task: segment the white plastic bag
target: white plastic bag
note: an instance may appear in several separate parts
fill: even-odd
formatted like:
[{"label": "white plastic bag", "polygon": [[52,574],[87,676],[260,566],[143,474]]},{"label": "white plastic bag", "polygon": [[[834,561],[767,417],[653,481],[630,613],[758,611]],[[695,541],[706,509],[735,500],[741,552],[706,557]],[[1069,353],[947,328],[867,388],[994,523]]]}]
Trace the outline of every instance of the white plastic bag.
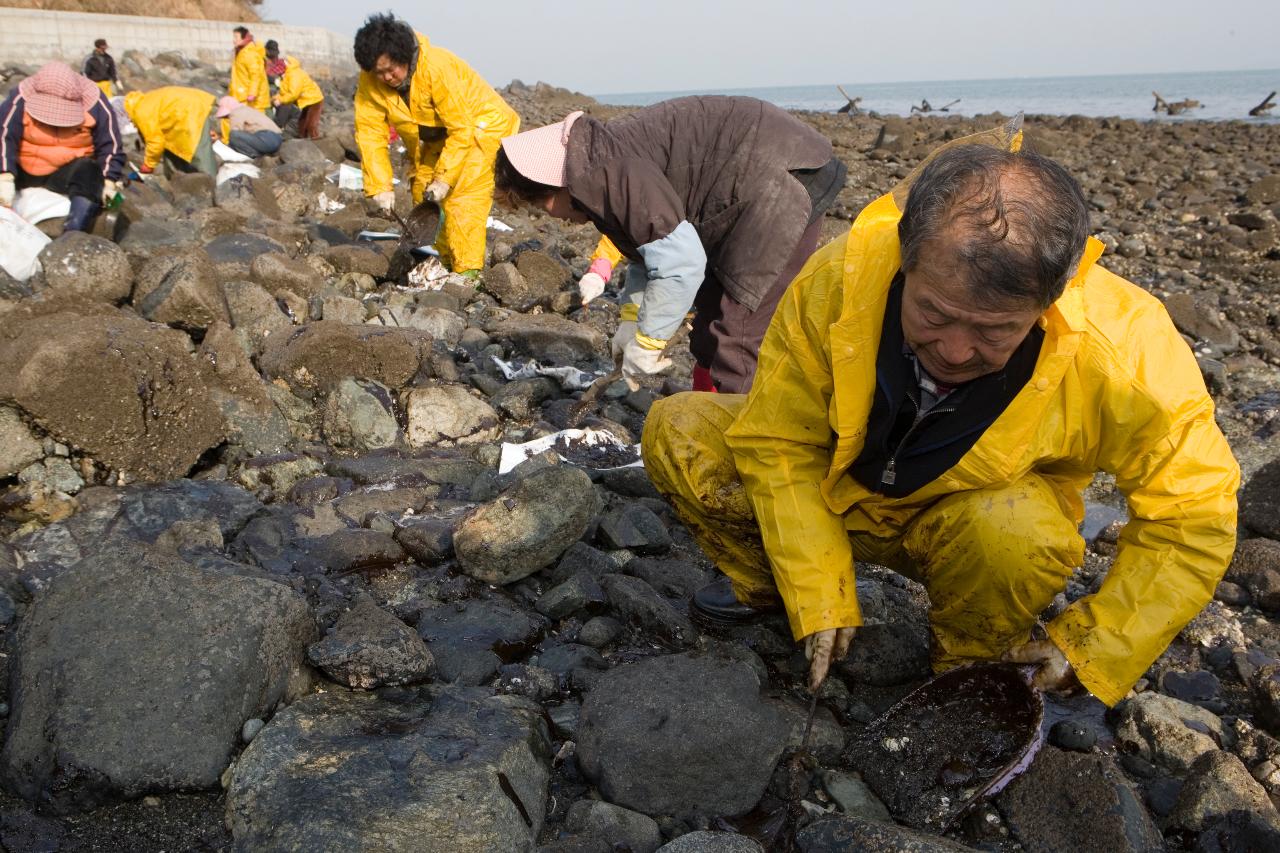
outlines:
[{"label": "white plastic bag", "polygon": [[224,163],[249,163],[253,158],[236,151],[222,141],[218,140],[213,142],[212,147],[214,154]]},{"label": "white plastic bag", "polygon": [[219,167],[215,181],[218,186],[234,178],[243,176],[253,179],[259,178],[261,174],[260,168],[252,163],[225,163]]},{"label": "white plastic bag", "polygon": [[70,201],[69,197],[51,191],[43,187],[32,187],[23,190],[17,195],[12,210],[29,223],[33,225],[45,220],[57,218],[64,218],[70,213]]},{"label": "white plastic bag", "polygon": [[9,208],[0,207],[0,265],[10,276],[23,283],[41,269],[38,257],[43,248],[51,241],[49,237]]}]

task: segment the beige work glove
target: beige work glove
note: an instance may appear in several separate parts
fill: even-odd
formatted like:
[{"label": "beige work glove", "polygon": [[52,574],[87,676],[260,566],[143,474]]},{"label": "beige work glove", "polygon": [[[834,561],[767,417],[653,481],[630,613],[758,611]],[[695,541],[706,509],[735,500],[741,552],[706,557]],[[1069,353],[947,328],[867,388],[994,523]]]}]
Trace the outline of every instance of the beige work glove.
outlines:
[{"label": "beige work glove", "polygon": [[104,208],[109,206],[119,190],[119,186],[115,180],[105,179],[102,194],[101,203]]},{"label": "beige work glove", "polygon": [[596,272],[586,272],[578,282],[578,288],[581,299],[581,304],[585,306],[602,294],[606,287],[606,280]]},{"label": "beige work glove", "polygon": [[630,341],[625,344],[622,351],[622,375],[631,391],[640,389],[639,377],[659,373],[669,368],[673,362],[662,355],[667,341],[650,338],[637,331]]},{"label": "beige work glove", "polygon": [[432,202],[439,205],[449,193],[451,188],[449,184],[441,180],[433,180],[427,188],[424,194],[424,199]]},{"label": "beige work glove", "polygon": [[1002,657],[1004,661],[1040,665],[1033,678],[1032,685],[1041,690],[1054,693],[1069,692],[1080,685],[1073,668],[1061,650],[1051,640],[1033,640],[1008,650]]},{"label": "beige work glove", "polygon": [[816,693],[824,681],[833,662],[844,658],[848,652],[855,634],[855,627],[827,629],[805,636],[805,654],[810,663],[808,686],[811,693]]},{"label": "beige work glove", "polygon": [[0,173],[0,206],[7,207],[12,207],[16,196],[16,189],[15,176],[11,173]]},{"label": "beige work glove", "polygon": [[377,207],[384,212],[389,212],[394,208],[395,198],[394,190],[386,190],[372,196],[372,199]]}]

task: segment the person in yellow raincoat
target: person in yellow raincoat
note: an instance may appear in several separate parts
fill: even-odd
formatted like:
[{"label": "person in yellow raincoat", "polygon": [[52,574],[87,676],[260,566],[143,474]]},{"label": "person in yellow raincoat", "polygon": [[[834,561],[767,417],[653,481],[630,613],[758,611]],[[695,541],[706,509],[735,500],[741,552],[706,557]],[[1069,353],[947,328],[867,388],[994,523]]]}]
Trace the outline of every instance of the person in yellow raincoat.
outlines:
[{"label": "person in yellow raincoat", "polygon": [[271,97],[265,67],[265,52],[263,46],[257,43],[249,30],[242,25],[233,29],[234,54],[228,91],[229,95],[242,103],[264,112],[271,106]]},{"label": "person in yellow raincoat", "polygon": [[362,68],[355,97],[355,136],[361,153],[365,194],[387,211],[394,205],[393,172],[387,145],[389,124],[394,127],[403,140],[412,166],[412,197],[416,203],[425,198],[441,204],[443,213],[442,240],[436,244],[443,260],[454,271],[475,277],[483,266],[488,217],[493,201],[494,163],[501,138],[518,132],[519,117],[487,83],[458,56],[429,42],[427,38],[390,14],[373,14],[357,32],[354,45],[356,62]]},{"label": "person in yellow raincoat", "polygon": [[[883,564],[922,582],[929,593],[934,669],[999,657],[1040,665],[1036,682],[1051,691],[1079,682],[1109,706],[1120,700],[1186,623],[1210,600],[1234,550],[1239,473],[1192,353],[1155,297],[1099,266],[1102,244],[1087,236],[1087,209],[1076,181],[1049,159],[1019,152],[1021,132],[1014,127],[950,143],[897,189],[866,206],[848,233],[814,254],[783,298],[765,338],[750,396],[682,393],[653,405],[642,439],[646,469],[732,586],[729,601],[714,584],[694,597],[708,615],[738,618],[781,599],[793,633],[811,655],[809,685],[816,690],[831,663],[847,651],[861,622],[853,561]],[[1081,493],[1097,471],[1110,472],[1130,511],[1114,563],[1097,591],[1074,602],[1045,625],[1047,639],[1031,640],[1031,628],[1083,559]]]},{"label": "person in yellow raincoat", "polygon": [[[286,55],[283,60],[284,72],[280,75],[278,90],[272,101],[275,108],[273,119],[279,127],[286,128],[296,116],[297,121],[296,130],[297,138],[314,139],[319,137],[319,123],[323,109],[324,95],[314,79],[302,69],[300,63],[294,57]],[[265,56],[269,63],[279,61],[279,49],[275,40],[268,40],[265,46]]]},{"label": "person in yellow raincoat", "polygon": [[145,175],[153,172],[163,157],[167,157],[175,168],[186,172],[199,171],[216,176],[217,166],[212,149],[211,133],[216,130],[215,108],[216,100],[212,94],[193,88],[170,86],[146,92],[134,91],[124,95],[124,110],[137,128],[145,146],[144,160],[138,170]]}]

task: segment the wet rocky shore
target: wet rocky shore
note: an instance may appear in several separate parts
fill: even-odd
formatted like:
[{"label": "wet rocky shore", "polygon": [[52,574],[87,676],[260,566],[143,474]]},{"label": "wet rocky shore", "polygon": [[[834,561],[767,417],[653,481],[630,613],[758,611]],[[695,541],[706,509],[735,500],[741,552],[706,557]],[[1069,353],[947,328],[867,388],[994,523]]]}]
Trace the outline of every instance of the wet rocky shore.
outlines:
[{"label": "wet rocky shore", "polygon": [[[1238,553],[1212,601],[1115,710],[1085,696],[1049,703],[1046,743],[1026,773],[940,834],[900,825],[861,775],[852,745],[862,728],[928,677],[927,602],[920,587],[879,567],[859,566],[857,581],[867,624],[821,693],[803,773],[793,771],[808,712],[803,659],[780,616],[730,630],[695,622],[686,602],[714,571],[638,467],[590,467],[626,459],[544,451],[499,474],[502,448],[583,426],[635,444],[654,400],[690,387],[690,358],[635,393],[618,382],[580,412],[581,385],[568,370],[509,378],[502,366],[578,367],[590,379],[607,372],[618,308],[606,298],[581,309],[574,289],[598,237],[592,229],[498,206],[480,283],[419,267],[391,241],[356,239],[398,227],[328,176],[357,156],[351,132],[352,79],[328,82],[323,139],[288,141],[257,178],[159,174],[129,186],[119,220],[50,242],[33,279],[0,278],[0,708],[0,844],[9,851],[158,850],[726,851],[792,850],[1241,851],[1280,847],[1280,125],[1027,117],[1027,144],[1065,164],[1083,183],[1110,269],[1158,295],[1194,350],[1245,476]],[[848,183],[823,225],[828,240],[942,142],[999,123],[1002,118],[805,115],[849,166]],[[1107,476],[1088,491],[1087,560],[1045,617],[1099,586],[1115,553],[1125,505]],[[175,55],[125,55],[120,71],[131,88],[175,84],[222,90],[216,71]],[[603,118],[624,112],[568,91],[514,83],[502,92],[530,128],[582,107]],[[0,68],[6,92],[25,69]]]}]

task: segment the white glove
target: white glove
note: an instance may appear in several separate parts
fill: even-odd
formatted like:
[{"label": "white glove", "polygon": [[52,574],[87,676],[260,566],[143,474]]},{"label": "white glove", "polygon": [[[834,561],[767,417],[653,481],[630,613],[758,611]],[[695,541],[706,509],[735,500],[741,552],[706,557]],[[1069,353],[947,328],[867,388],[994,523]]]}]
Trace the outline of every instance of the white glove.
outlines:
[{"label": "white glove", "polygon": [[106,178],[104,182],[101,204],[105,208],[109,206],[119,190],[117,182]]},{"label": "white glove", "polygon": [[0,206],[7,207],[11,207],[15,199],[16,193],[15,176],[11,173],[0,173]]},{"label": "white glove", "polygon": [[623,347],[622,374],[629,388],[633,391],[638,390],[640,386],[638,378],[645,375],[651,375],[664,371],[672,365],[672,360],[663,357],[663,341],[657,349],[647,345],[647,341],[655,341],[647,338],[644,343],[638,333]]},{"label": "white glove", "polygon": [[373,194],[372,199],[379,209],[385,212],[391,211],[394,207],[395,195],[393,190],[388,190],[374,195]]},{"label": "white glove", "polygon": [[611,341],[611,354],[616,364],[622,358],[626,345],[634,339],[638,328],[638,322],[633,320],[620,321],[618,328]]},{"label": "white glove", "polygon": [[439,180],[433,180],[424,193],[424,199],[437,204],[441,203],[448,194],[451,188],[446,182]]},{"label": "white glove", "polygon": [[606,286],[606,281],[602,276],[594,272],[588,272],[578,281],[578,288],[581,299],[584,306],[602,294]]}]

